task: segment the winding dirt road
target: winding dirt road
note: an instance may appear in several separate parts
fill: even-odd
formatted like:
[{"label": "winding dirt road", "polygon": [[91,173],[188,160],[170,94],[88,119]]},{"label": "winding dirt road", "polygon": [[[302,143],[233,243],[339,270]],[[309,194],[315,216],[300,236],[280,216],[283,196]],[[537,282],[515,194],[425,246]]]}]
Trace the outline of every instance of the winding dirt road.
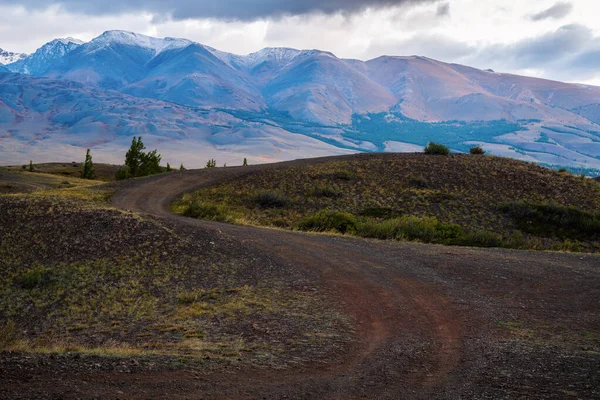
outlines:
[{"label": "winding dirt road", "polygon": [[313,235],[201,221],[170,214],[169,204],[184,193],[262,169],[318,162],[322,160],[304,160],[271,165],[186,171],[132,181],[121,187],[112,201],[115,206],[191,228],[216,232],[222,237],[256,249],[283,263],[307,270],[319,279],[344,306],[344,311],[354,318],[357,341],[350,352],[332,364],[304,365],[294,370],[219,372],[199,381],[184,372],[136,376],[135,381],[117,376],[128,397],[161,397],[165,387],[170,387],[169,398],[337,398],[405,399],[410,398],[563,398],[567,392],[578,398],[600,398],[600,356],[586,348],[598,343],[585,339],[600,334],[600,256],[450,247]]}]

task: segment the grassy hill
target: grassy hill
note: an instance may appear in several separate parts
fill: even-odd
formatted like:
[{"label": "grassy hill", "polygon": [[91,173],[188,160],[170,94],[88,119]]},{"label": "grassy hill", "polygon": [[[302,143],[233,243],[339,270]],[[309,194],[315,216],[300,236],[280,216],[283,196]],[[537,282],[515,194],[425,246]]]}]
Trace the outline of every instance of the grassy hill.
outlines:
[{"label": "grassy hill", "polygon": [[[305,277],[284,267],[264,269],[273,262],[249,250],[230,246],[208,233],[184,232],[165,223],[113,208],[107,201],[114,191],[114,185],[38,173],[0,171],[0,183],[7,190],[0,197],[0,351],[51,353],[79,352],[90,355],[150,358],[164,366],[179,363],[194,365],[222,363],[255,363],[263,365],[284,365],[287,360],[321,356],[329,351],[331,344],[346,341],[339,332],[346,331],[346,320],[317,288],[310,292],[304,291]],[[325,344],[321,336],[333,338]]]},{"label": "grassy hill", "polygon": [[172,206],[174,211],[193,217],[239,223],[318,232],[329,231],[379,239],[412,240],[445,244],[578,251],[600,251],[600,185],[593,180],[511,159],[479,155],[362,154],[303,166],[268,169],[246,177],[186,195]]}]

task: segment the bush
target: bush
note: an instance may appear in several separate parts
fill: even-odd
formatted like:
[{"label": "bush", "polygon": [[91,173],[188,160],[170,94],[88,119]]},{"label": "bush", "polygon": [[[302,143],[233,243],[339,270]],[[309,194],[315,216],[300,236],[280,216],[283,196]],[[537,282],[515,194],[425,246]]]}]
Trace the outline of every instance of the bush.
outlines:
[{"label": "bush", "polygon": [[410,176],[408,180],[408,186],[411,187],[415,188],[424,189],[428,188],[428,184],[426,180],[422,177],[420,176],[414,177],[416,176]]},{"label": "bush", "polygon": [[362,210],[359,214],[361,216],[374,218],[385,219],[389,219],[399,215],[399,213],[390,208],[382,207],[369,207]]},{"label": "bush", "polygon": [[429,142],[429,143],[425,148],[424,150],[425,154],[434,155],[447,155],[450,153],[450,149],[442,144],[435,143],[433,142]]},{"label": "bush", "polygon": [[118,169],[115,175],[115,178],[117,181],[124,180],[128,179],[132,177],[129,171],[129,167],[127,166],[126,166]]},{"label": "bush", "polygon": [[355,176],[352,172],[344,170],[340,170],[336,171],[331,175],[333,179],[344,181],[348,181],[353,180]]},{"label": "bush", "polygon": [[323,210],[313,215],[306,217],[297,224],[297,229],[304,231],[324,232],[331,231],[336,231],[343,234],[356,232],[357,228],[357,220],[353,215],[348,213],[328,210]]},{"label": "bush", "polygon": [[359,224],[357,228],[358,235],[367,238],[373,238],[385,240],[393,239],[402,240],[416,240],[428,243],[445,243],[463,236],[463,229],[458,224],[446,224],[440,223],[435,217],[427,217],[406,216],[381,222],[371,221],[366,221]]},{"label": "bush", "polygon": [[483,247],[503,247],[503,239],[501,235],[496,233],[485,230],[478,230],[462,236],[451,243],[464,246]]},{"label": "bush", "polygon": [[341,196],[341,192],[337,190],[333,187],[329,185],[320,185],[311,191],[310,194],[311,195],[315,197],[319,197],[334,198],[339,197]]},{"label": "bush", "polygon": [[471,155],[484,155],[485,153],[484,149],[480,146],[479,145],[477,146],[471,147],[469,150]]},{"label": "bush", "polygon": [[263,208],[280,208],[285,207],[288,202],[287,198],[282,194],[278,192],[274,191],[262,191],[255,195],[253,199],[254,203]]},{"label": "bush", "polygon": [[52,281],[53,277],[51,272],[43,266],[40,266],[24,272],[22,276],[18,280],[18,284],[24,289],[29,290],[46,286]]},{"label": "bush", "polygon": [[503,203],[500,209],[506,213],[514,219],[519,229],[529,233],[541,236],[556,236],[566,238],[588,238],[589,235],[596,235],[600,234],[600,213],[596,213],[584,211],[572,206],[564,206],[550,203],[548,204],[538,204],[521,201]]},{"label": "bush", "polygon": [[229,214],[226,207],[222,205],[218,205],[196,201],[193,201],[186,209],[183,214],[186,216],[194,218],[224,222],[229,219]]}]

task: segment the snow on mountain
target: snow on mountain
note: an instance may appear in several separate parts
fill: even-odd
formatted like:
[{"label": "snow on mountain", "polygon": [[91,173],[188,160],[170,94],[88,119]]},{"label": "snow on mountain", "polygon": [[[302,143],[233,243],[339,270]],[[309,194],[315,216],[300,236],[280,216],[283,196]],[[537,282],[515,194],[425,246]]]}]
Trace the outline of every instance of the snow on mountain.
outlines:
[{"label": "snow on mountain", "polygon": [[6,51],[0,48],[0,65],[5,65],[13,63],[23,59],[28,56],[27,55],[22,53],[15,53]]},{"label": "snow on mountain", "polygon": [[290,63],[297,57],[305,52],[299,50],[288,48],[265,48],[257,52],[251,53],[247,55],[236,55],[219,51],[211,48],[209,49],[219,58],[226,63],[237,69],[245,69],[249,70],[265,63],[269,63],[277,67],[282,67]]},{"label": "snow on mountain", "polygon": [[[487,71],[416,56],[406,57],[385,56],[367,61],[340,59],[327,51],[268,48],[246,55],[231,54],[184,39],[168,38],[160,39],[125,31],[108,31],[84,45],[74,39],[61,39],[48,43],[27,59],[8,65],[10,69],[50,78],[80,82],[97,89],[113,89],[150,103],[159,100],[180,108],[183,118],[195,118],[195,110],[184,106],[212,108],[220,115],[214,120],[195,121],[218,135],[210,139],[214,144],[224,145],[262,132],[277,129],[299,133],[298,140],[320,137],[324,146],[334,143],[341,148],[372,150],[414,148],[429,140],[451,143],[455,150],[467,151],[471,144],[483,144],[498,154],[552,164],[586,166],[600,166],[600,87],[571,84]],[[169,131],[168,124],[180,124],[170,116],[165,123],[147,122],[144,115],[141,124],[122,134]],[[82,91],[80,108],[98,107],[113,120],[119,119],[116,114],[103,108],[93,100],[84,100],[96,92]],[[223,118],[245,127],[243,131],[220,131]],[[0,139],[2,135],[3,102],[7,95],[0,92]],[[56,112],[72,114],[72,110],[57,107]],[[42,114],[39,118],[50,118],[50,114]],[[140,106],[135,112],[144,113]],[[86,128],[75,135],[83,135]]]},{"label": "snow on mountain", "polygon": [[14,72],[37,76],[41,76],[55,64],[61,62],[66,55],[83,44],[80,40],[72,38],[59,38],[47,43],[40,48],[34,53],[29,56],[7,66],[8,69]]},{"label": "snow on mountain", "polygon": [[117,45],[142,48],[151,51],[154,57],[163,51],[186,47],[195,42],[185,39],[180,39],[167,37],[163,39],[156,38],[132,32],[116,30],[107,31],[98,37],[94,39],[86,46],[83,52],[88,54],[99,51],[103,49]]}]

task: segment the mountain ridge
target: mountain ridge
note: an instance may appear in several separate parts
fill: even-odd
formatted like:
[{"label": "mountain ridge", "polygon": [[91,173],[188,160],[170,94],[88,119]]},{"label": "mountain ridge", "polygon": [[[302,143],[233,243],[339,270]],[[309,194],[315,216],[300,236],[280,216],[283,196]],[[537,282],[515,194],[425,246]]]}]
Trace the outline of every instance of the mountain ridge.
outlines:
[{"label": "mountain ridge", "polygon": [[[423,145],[425,138],[445,142],[462,152],[470,145],[481,144],[494,153],[549,164],[600,167],[600,87],[568,83],[483,70],[420,56],[382,56],[369,60],[342,59],[327,51],[284,48],[268,48],[243,56],[224,52],[186,39],[168,38],[161,39],[125,31],[108,31],[84,44],[71,39],[51,41],[23,61],[6,66],[11,70],[49,79],[74,81],[104,90],[115,90],[127,95],[171,103],[180,106],[218,109],[244,122],[246,133],[236,139],[227,139],[223,132],[215,133],[220,143],[230,142],[238,144],[272,125],[292,134],[300,134],[343,149],[362,151],[403,151]],[[66,101],[62,106],[67,112],[73,105]],[[136,125],[136,132],[145,131]]]}]

